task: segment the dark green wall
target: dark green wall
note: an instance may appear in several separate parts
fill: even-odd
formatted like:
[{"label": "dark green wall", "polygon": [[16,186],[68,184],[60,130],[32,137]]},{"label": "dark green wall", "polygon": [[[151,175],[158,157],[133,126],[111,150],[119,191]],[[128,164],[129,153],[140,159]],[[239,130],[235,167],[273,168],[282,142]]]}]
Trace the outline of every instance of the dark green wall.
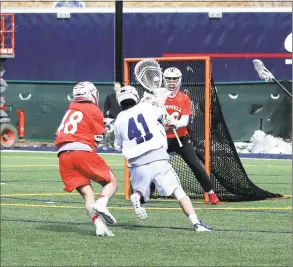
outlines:
[{"label": "dark green wall", "polygon": [[[238,83],[236,84],[220,84],[216,85],[222,109],[229,131],[234,141],[249,141],[255,130],[260,129],[260,122],[262,117],[263,123],[263,129],[266,133],[285,138],[291,138],[292,121],[291,100],[274,83]],[[37,83],[17,82],[7,81],[9,86],[5,93],[7,104],[7,109],[15,125],[17,121],[15,110],[22,109],[26,111],[26,120],[25,139],[53,140],[55,131],[58,127],[60,122],[69,103],[67,96],[71,94],[74,83]],[[110,84],[96,84],[100,92],[100,107],[103,108],[103,103],[106,96],[112,89],[114,85]],[[19,94],[21,93],[24,98],[31,94],[31,98],[26,101],[20,99]],[[292,83],[287,82],[283,84],[291,91]],[[238,95],[237,99],[232,99],[234,95]],[[232,98],[228,95],[231,94]]]},{"label": "dark green wall", "polygon": [[[68,83],[64,84],[56,83],[18,83],[7,81],[9,87],[5,92],[7,110],[11,118],[13,123],[17,124],[16,110],[21,109],[25,110],[26,119],[25,120],[25,138],[29,139],[50,140],[54,140],[54,134],[60,123],[64,115],[69,103],[67,96],[71,96],[74,83]],[[107,93],[113,90],[113,85],[109,84],[107,85],[97,85],[100,93],[100,98],[99,103],[101,108],[103,108],[103,103]],[[31,94],[31,98],[28,100],[21,100],[19,96],[20,92],[24,98]]]},{"label": "dark green wall", "polygon": [[[268,134],[272,134],[273,136],[285,138],[291,138],[292,124],[292,99],[285,94],[283,90],[278,87],[275,83],[240,83],[238,84],[225,84],[217,85],[218,94],[227,126],[234,141],[249,141],[255,130],[261,129],[261,118],[262,120],[262,130]],[[292,91],[292,82],[283,82],[282,84],[286,87],[288,91]],[[237,99],[232,99],[233,95]]]}]

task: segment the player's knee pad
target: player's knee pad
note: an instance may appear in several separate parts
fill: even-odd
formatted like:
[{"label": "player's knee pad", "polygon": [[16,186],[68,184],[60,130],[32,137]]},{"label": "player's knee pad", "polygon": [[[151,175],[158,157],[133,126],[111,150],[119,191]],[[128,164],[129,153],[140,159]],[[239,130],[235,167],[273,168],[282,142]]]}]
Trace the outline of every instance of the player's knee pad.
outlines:
[{"label": "player's knee pad", "polygon": [[179,201],[185,197],[186,196],[187,196],[185,192],[182,188],[183,187],[178,187],[174,190],[173,195],[177,201]]}]

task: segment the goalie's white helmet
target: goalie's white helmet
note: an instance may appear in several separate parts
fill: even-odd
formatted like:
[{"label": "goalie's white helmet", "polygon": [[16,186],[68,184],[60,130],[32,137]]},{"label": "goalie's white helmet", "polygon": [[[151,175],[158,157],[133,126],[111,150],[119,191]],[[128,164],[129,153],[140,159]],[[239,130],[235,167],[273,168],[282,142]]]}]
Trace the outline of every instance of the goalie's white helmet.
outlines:
[{"label": "goalie's white helmet", "polygon": [[135,103],[138,103],[139,99],[139,96],[137,91],[134,87],[130,86],[124,86],[126,87],[122,87],[118,92],[117,90],[116,97],[118,102],[121,107],[121,102],[128,99],[131,99],[135,101]]},{"label": "goalie's white helmet", "polygon": [[86,82],[79,82],[73,89],[73,98],[75,102],[91,102],[97,105],[98,105],[99,95],[99,93],[97,89],[93,83],[85,81]]},{"label": "goalie's white helmet", "polygon": [[177,93],[180,89],[181,85],[182,74],[180,70],[179,69],[174,67],[169,67],[171,68],[166,69],[163,74],[164,85],[171,93],[170,97],[175,97]]}]

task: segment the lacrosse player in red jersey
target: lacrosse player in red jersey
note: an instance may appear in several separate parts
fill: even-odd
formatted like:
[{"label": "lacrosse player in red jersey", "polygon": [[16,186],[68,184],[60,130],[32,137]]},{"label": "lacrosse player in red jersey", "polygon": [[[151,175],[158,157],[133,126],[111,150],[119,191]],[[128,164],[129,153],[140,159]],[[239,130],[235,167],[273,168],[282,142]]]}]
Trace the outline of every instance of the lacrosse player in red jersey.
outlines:
[{"label": "lacrosse player in red jersey", "polygon": [[[73,89],[73,99],[68,108],[56,133],[56,137],[55,144],[58,148],[59,168],[60,175],[65,186],[64,191],[71,192],[76,189],[84,199],[86,209],[96,227],[96,236],[114,236],[112,232],[107,228],[106,224],[111,225],[115,224],[116,220],[107,208],[108,200],[114,195],[117,190],[117,180],[107,164],[96,152],[96,144],[100,139],[104,132],[103,113],[97,106],[99,94],[94,84],[87,82],[79,82]],[[99,183],[102,187],[100,195],[97,201],[90,180]]]},{"label": "lacrosse player in red jersey", "polygon": [[[204,190],[204,191],[208,193],[209,200],[211,204],[218,204],[219,200],[217,196],[213,191],[214,187],[210,179],[205,170],[197,159],[196,153],[189,135],[187,127],[189,122],[189,118],[192,114],[190,97],[187,95],[180,91],[182,75],[181,71],[178,68],[170,67],[163,72],[163,77],[164,87],[170,91],[171,95],[166,99],[165,106],[168,113],[169,114],[166,119],[166,123],[165,127],[168,140],[168,153],[175,152],[180,155],[192,171]],[[182,147],[180,147],[173,130],[175,128],[182,145]]]}]

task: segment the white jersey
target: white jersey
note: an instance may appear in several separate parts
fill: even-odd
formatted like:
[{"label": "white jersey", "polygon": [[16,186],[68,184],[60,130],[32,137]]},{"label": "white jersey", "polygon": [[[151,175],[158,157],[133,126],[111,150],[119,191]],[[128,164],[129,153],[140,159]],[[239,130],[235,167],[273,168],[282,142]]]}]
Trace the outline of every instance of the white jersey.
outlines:
[{"label": "white jersey", "polygon": [[163,115],[164,111],[163,109],[146,102],[140,102],[140,103],[131,108],[127,110],[121,111],[118,115],[115,121],[114,127],[115,139],[115,146],[122,147],[122,154],[128,159],[135,158],[149,151],[158,149],[162,147],[167,148],[167,140],[165,131],[162,125],[157,121]]}]

